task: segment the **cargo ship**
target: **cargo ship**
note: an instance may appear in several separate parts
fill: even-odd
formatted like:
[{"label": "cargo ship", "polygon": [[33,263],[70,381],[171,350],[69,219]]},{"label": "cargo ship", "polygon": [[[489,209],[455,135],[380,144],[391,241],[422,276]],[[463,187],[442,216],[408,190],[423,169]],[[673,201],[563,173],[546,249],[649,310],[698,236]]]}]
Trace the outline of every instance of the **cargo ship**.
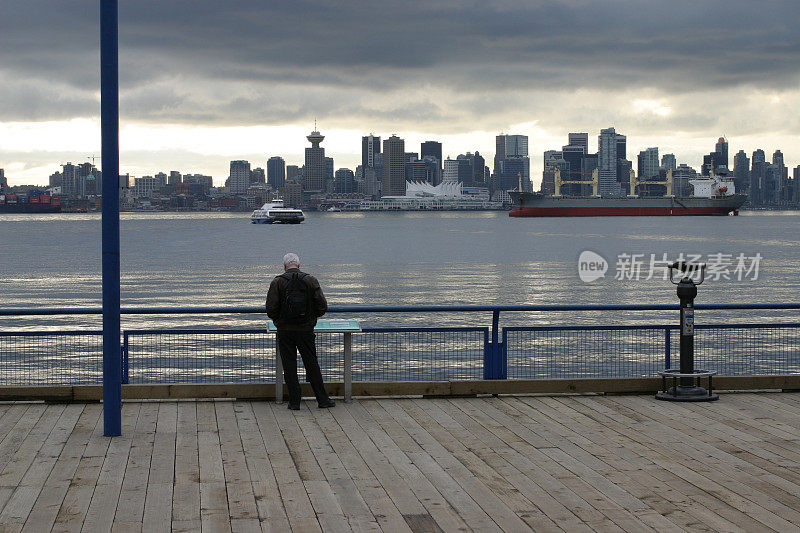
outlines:
[{"label": "cargo ship", "polygon": [[6,193],[0,189],[0,214],[11,213],[22,213],[26,214],[47,213],[57,213],[61,211],[61,201],[59,197],[54,197],[47,193],[36,192],[25,194]]},{"label": "cargo ship", "polygon": [[[661,197],[642,197],[634,194],[623,197],[605,197],[598,194],[598,173],[595,168],[591,180],[576,180],[566,181],[561,179],[560,170],[556,168],[555,185],[555,195],[549,196],[539,193],[516,191],[509,191],[515,205],[509,213],[509,217],[582,217],[605,216],[681,216],[736,215],[748,197],[743,194],[736,194],[734,181],[713,174],[688,180],[694,191],[691,196],[677,197],[672,194],[673,184],[672,171],[668,172],[665,180],[657,181],[651,180],[639,181],[631,170],[630,190],[635,192],[637,186],[643,184],[666,184],[667,194]],[[561,184],[592,184],[593,196],[561,196]]]}]

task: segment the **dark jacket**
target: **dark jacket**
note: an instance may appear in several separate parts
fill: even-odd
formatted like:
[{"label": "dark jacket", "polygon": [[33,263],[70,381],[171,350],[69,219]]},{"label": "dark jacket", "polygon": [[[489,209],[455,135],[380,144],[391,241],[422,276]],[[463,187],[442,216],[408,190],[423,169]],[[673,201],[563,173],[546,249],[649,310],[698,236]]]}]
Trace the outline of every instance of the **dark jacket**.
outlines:
[{"label": "dark jacket", "polygon": [[[309,293],[312,300],[312,306],[315,311],[315,316],[310,316],[307,322],[303,324],[287,324],[281,323],[281,306],[284,300],[286,288],[289,282],[284,276],[280,275],[274,278],[270,285],[266,301],[266,310],[269,317],[275,324],[277,328],[289,331],[313,331],[317,322],[317,318],[323,316],[327,309],[327,302],[317,279],[311,275],[306,275],[302,280],[309,288]],[[291,268],[285,271],[289,274],[301,272],[296,268]]]}]

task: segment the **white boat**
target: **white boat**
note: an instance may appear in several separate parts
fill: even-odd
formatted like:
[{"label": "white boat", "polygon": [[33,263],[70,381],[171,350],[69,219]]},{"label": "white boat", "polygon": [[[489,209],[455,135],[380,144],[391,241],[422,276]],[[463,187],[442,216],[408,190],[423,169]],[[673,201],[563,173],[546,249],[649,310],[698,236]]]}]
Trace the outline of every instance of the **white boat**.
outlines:
[{"label": "white boat", "polygon": [[265,204],[259,209],[254,210],[251,216],[252,223],[257,224],[271,224],[275,223],[296,224],[303,222],[305,218],[303,211],[298,209],[284,207],[283,200],[276,199]]}]

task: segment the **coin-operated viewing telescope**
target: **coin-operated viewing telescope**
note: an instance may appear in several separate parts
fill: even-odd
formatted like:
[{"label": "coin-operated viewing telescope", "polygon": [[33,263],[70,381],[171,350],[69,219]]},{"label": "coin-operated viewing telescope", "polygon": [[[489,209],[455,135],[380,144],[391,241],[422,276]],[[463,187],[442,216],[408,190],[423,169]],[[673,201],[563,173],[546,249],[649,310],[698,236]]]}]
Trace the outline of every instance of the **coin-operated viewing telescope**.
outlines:
[{"label": "coin-operated viewing telescope", "polygon": [[[671,401],[691,401],[696,402],[717,400],[719,395],[712,393],[712,377],[716,372],[705,370],[694,370],[694,337],[695,329],[694,300],[697,294],[697,286],[703,283],[706,269],[706,265],[701,263],[689,263],[682,261],[676,261],[670,265],[670,281],[677,286],[677,295],[680,301],[680,369],[669,369],[659,372],[662,378],[663,391],[656,393],[656,399]],[[700,379],[704,377],[708,379],[708,391],[699,385]],[[667,378],[672,378],[672,387],[667,388]],[[682,275],[676,282],[675,275],[676,271]]]}]

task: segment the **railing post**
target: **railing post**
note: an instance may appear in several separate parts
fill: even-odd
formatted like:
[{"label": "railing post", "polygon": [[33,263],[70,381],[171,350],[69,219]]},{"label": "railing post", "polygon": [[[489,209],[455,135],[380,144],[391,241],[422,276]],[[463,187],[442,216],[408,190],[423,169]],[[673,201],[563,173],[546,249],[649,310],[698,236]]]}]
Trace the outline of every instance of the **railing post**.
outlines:
[{"label": "railing post", "polygon": [[491,373],[492,355],[493,346],[490,340],[489,333],[487,329],[484,335],[484,356],[483,375],[483,379],[486,380],[491,379]]},{"label": "railing post", "polygon": [[122,384],[129,384],[129,339],[127,331],[123,333],[122,360]]},{"label": "railing post", "polygon": [[485,373],[485,379],[500,379],[501,371],[501,357],[499,341],[499,330],[498,332],[500,309],[494,309],[492,316],[491,345],[490,350],[489,375],[487,378]]},{"label": "railing post", "polygon": [[667,369],[671,368],[671,331],[669,327],[665,327],[665,368]]},{"label": "railing post", "polygon": [[344,392],[344,403],[352,403],[352,333],[348,332],[343,333],[344,339],[343,338],[344,346],[344,372],[343,376]]},{"label": "railing post", "polygon": [[498,379],[507,379],[507,367],[508,369],[507,361],[507,333],[505,329],[503,329],[502,340],[500,344],[499,371]]}]

